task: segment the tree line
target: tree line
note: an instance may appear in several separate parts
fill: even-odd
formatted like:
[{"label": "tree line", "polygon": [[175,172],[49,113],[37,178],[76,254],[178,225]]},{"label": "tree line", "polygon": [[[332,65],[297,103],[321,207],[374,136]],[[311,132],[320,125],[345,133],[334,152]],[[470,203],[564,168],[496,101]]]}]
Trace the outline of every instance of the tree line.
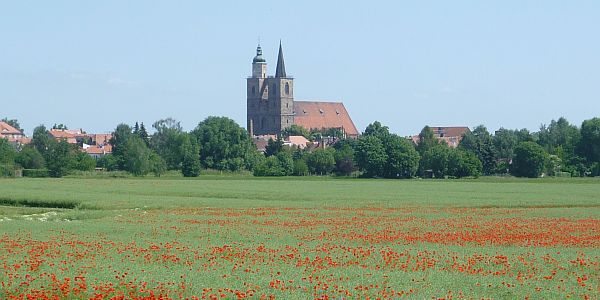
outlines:
[{"label": "tree line", "polygon": [[[465,134],[457,148],[452,148],[436,137],[433,130],[427,126],[422,129],[416,144],[411,140],[390,132],[387,127],[378,122],[370,124],[358,139],[343,139],[340,131],[335,129],[310,131],[298,126],[292,126],[283,132],[283,138],[292,135],[302,135],[322,146],[302,148],[285,146],[282,137],[269,140],[264,153],[259,152],[245,129],[227,117],[208,117],[189,132],[184,131],[179,122],[170,118],[159,120],[152,125],[155,133],[149,134],[143,123],[134,125],[120,124],[115,128],[110,141],[113,152],[96,160],[80,150],[80,145],[69,144],[64,140],[55,140],[49,137],[47,128],[42,125],[35,127],[31,143],[17,150],[4,139],[0,139],[0,171],[5,177],[18,165],[34,175],[60,177],[74,170],[90,171],[97,167],[112,171],[125,171],[137,176],[152,174],[159,176],[169,170],[177,170],[187,177],[197,177],[205,168],[234,172],[244,170],[250,171],[256,176],[283,176],[330,175],[390,178],[454,178],[509,174],[520,177],[559,176],[600,176],[600,118],[585,120],[579,127],[562,118],[541,126],[539,131],[530,133],[527,129],[514,130],[501,128],[492,134],[482,124]],[[11,120],[12,124],[18,125],[17,120]]]}]

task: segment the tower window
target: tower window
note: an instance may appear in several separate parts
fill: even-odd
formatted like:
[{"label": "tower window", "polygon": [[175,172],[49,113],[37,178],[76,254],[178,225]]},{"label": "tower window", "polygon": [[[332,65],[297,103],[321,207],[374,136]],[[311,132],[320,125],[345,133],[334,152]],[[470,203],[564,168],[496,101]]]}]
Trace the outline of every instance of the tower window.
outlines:
[{"label": "tower window", "polygon": [[286,82],[285,87],[285,91],[286,95],[289,95],[290,92],[289,83]]},{"label": "tower window", "polygon": [[255,90],[255,86],[252,86],[252,95],[255,95],[256,91]]},{"label": "tower window", "polygon": [[276,92],[276,86],[274,83],[272,86],[273,93],[275,96]]}]

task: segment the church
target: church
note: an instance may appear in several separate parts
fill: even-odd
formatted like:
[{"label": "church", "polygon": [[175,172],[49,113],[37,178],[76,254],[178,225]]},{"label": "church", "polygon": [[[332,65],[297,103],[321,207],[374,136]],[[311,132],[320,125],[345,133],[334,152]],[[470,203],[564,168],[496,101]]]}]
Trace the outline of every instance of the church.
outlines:
[{"label": "church", "polygon": [[271,135],[280,135],[283,130],[294,124],[310,130],[339,129],[345,137],[356,138],[360,135],[342,102],[294,101],[294,79],[286,75],[282,46],[280,42],[275,76],[267,76],[267,64],[262,54],[262,50],[259,44],[256,50],[256,55],[253,59],[252,66],[252,75],[247,78],[247,129],[252,136]]}]

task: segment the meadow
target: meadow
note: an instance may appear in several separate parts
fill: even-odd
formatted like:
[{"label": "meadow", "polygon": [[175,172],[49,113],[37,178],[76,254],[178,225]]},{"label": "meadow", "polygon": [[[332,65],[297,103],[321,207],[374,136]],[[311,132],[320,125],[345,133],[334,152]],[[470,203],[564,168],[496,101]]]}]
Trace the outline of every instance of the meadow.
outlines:
[{"label": "meadow", "polygon": [[239,298],[322,299],[391,298],[426,299],[565,299],[596,299],[600,293],[600,179],[537,179],[483,178],[471,180],[394,180],[319,178],[259,178],[231,175],[205,175],[196,179],[172,178],[124,178],[0,179],[0,299],[203,299]]}]

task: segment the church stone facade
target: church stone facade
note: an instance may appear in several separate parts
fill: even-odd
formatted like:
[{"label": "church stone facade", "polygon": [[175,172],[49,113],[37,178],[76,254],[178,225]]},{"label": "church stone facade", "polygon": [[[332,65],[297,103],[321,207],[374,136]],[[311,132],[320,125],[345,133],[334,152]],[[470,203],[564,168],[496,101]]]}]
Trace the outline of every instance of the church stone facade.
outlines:
[{"label": "church stone facade", "polygon": [[269,135],[278,135],[286,128],[294,124],[304,127],[309,130],[314,129],[323,129],[336,128],[341,130],[346,135],[350,137],[358,137],[358,132],[344,106],[342,102],[314,102],[294,101],[294,82],[292,77],[288,77],[286,73],[282,47],[280,42],[275,76],[267,76],[267,64],[262,55],[262,48],[258,45],[252,65],[252,76],[247,78],[247,129],[252,136]]},{"label": "church stone facade", "polygon": [[252,76],[247,79],[247,128],[251,134],[256,135],[279,134],[284,129],[294,124],[294,107],[293,84],[293,78],[286,76],[282,47],[280,43],[276,72],[275,76],[267,76],[267,65],[266,61],[262,56],[262,50],[259,44],[257,48],[257,55],[254,57],[252,65]]}]

